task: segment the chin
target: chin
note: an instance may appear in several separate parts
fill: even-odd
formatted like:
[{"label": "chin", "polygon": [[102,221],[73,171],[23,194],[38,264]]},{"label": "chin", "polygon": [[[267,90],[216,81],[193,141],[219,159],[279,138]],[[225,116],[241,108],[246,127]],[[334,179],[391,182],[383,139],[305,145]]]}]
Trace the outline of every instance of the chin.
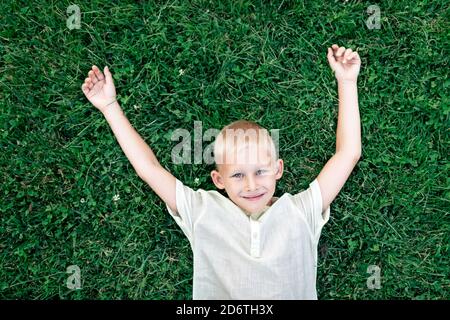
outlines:
[{"label": "chin", "polygon": [[251,214],[258,213],[262,211],[265,207],[265,205],[260,205],[258,206],[241,206],[242,209],[247,212]]}]

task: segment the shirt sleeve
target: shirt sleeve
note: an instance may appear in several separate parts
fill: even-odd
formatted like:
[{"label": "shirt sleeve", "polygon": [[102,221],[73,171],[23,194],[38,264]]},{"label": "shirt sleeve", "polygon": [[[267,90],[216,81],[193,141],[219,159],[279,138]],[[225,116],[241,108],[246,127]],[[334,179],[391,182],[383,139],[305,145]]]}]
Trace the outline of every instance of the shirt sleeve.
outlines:
[{"label": "shirt sleeve", "polygon": [[309,188],[293,196],[294,204],[302,213],[311,230],[314,240],[318,241],[320,236],[322,227],[328,222],[330,214],[330,206],[324,210],[322,207],[322,197],[319,184],[317,178],[314,181],[310,183]]},{"label": "shirt sleeve", "polygon": [[177,213],[171,210],[169,206],[165,205],[169,212],[188,239],[191,244],[193,248],[193,238],[194,226],[196,222],[205,208],[205,200],[206,194],[200,189],[196,191],[185,185],[176,178],[176,199]]}]

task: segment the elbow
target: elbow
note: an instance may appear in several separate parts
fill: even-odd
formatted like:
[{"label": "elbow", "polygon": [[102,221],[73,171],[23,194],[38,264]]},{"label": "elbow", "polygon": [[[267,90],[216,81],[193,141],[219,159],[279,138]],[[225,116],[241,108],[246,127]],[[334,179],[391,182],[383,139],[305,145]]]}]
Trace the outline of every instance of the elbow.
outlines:
[{"label": "elbow", "polygon": [[135,171],[137,175],[141,180],[145,181],[145,175],[137,171]]},{"label": "elbow", "polygon": [[362,155],[362,149],[361,146],[355,154],[354,153],[354,158],[355,162],[358,162],[360,159]]},{"label": "elbow", "polygon": [[135,171],[139,178],[140,178],[146,182],[150,181],[148,180],[152,178],[153,178],[155,172],[155,168],[162,168],[158,161],[157,162],[147,161],[138,168],[135,168]]},{"label": "elbow", "polygon": [[357,150],[348,150],[346,151],[344,150],[338,153],[343,153],[347,159],[351,159],[352,162],[356,165],[356,164],[360,159],[362,155],[362,151],[361,148]]},{"label": "elbow", "polygon": [[146,178],[148,175],[148,171],[150,171],[146,168],[135,168],[135,172],[139,178],[142,178],[140,179],[145,180],[145,176]]},{"label": "elbow", "polygon": [[359,161],[362,155],[362,151],[361,147],[358,147],[360,148],[355,151],[351,153],[351,156],[355,164]]}]

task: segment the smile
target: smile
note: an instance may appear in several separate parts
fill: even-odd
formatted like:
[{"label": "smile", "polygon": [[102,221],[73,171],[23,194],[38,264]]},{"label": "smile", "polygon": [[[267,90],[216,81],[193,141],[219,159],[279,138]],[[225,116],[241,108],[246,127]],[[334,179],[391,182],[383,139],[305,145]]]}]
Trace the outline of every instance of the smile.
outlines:
[{"label": "smile", "polygon": [[262,194],[255,196],[250,197],[244,196],[242,197],[245,198],[246,200],[253,201],[257,201],[261,199],[265,194],[264,192],[263,194]]}]

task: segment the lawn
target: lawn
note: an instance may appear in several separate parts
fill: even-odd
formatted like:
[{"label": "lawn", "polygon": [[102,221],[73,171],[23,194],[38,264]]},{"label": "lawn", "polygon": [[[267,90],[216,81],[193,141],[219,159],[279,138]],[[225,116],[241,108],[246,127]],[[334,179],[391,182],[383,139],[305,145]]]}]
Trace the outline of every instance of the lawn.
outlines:
[{"label": "lawn", "polygon": [[[153,191],[137,176],[101,113],[88,103],[80,87],[91,65],[109,66],[114,78],[120,103],[128,119],[154,151],[161,163],[186,184],[194,188],[213,189],[209,175],[212,165],[172,163],[171,151],[178,141],[171,141],[171,134],[180,127],[194,133],[194,121],[202,121],[203,132],[243,118],[253,120],[270,129],[279,129],[280,155],[285,160],[285,172],[275,194],[294,193],[306,189],[335,150],[337,110],[337,85],[326,58],[326,49],[334,43],[357,50],[363,60],[358,82],[363,146],[362,158],[331,207],[331,218],[320,239],[317,287],[319,299],[450,299],[449,110],[449,18],[447,1],[209,1],[121,1],[117,4],[97,1],[9,1],[0,3],[0,158],[2,197],[0,208],[0,299],[192,299],[192,254],[188,241]],[[73,264],[81,270],[81,289],[68,289],[66,269]],[[81,18],[79,28],[68,27],[68,6],[78,4]],[[373,18],[366,9],[376,3],[380,10],[380,28],[369,28],[366,22]],[[380,273],[380,289],[368,287],[368,266],[376,266]]]}]

